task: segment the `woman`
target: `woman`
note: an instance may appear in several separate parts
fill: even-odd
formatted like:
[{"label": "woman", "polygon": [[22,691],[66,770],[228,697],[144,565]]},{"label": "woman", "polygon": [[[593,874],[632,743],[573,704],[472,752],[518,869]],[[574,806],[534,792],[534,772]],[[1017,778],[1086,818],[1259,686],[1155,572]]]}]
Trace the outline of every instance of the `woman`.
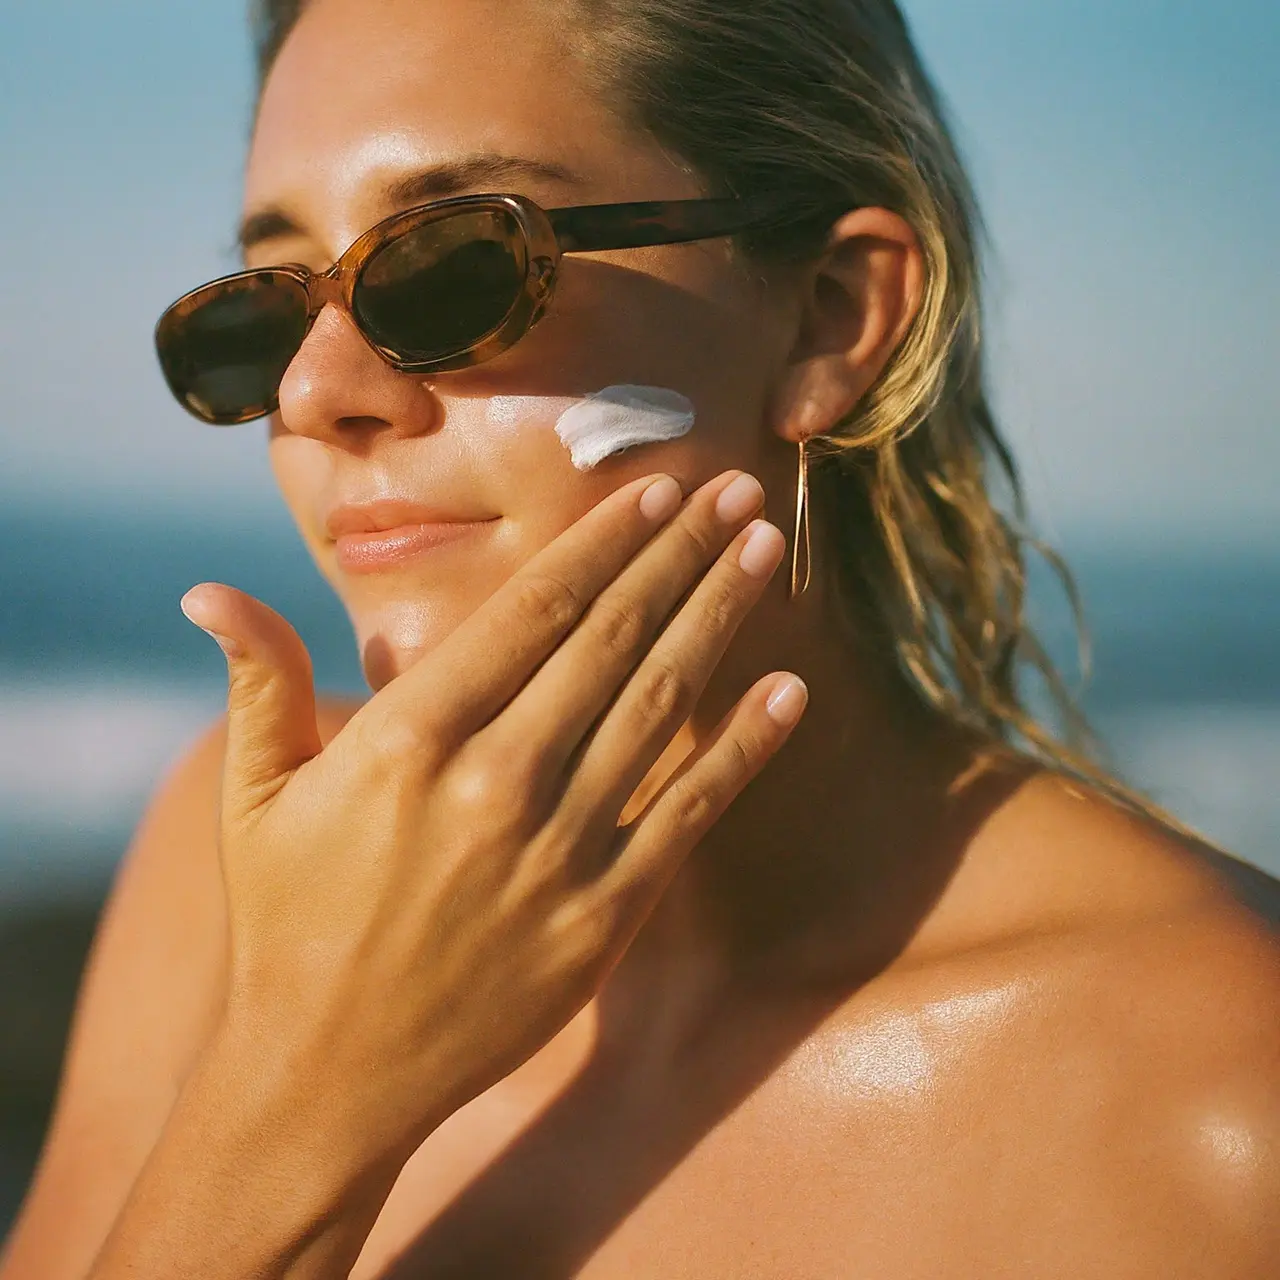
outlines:
[{"label": "woman", "polygon": [[982,394],[974,200],[893,0],[313,0],[264,6],[261,96],[245,186],[245,277],[183,299],[157,330],[169,384],[197,417],[225,424],[269,416],[271,462],[301,534],[350,613],[373,696],[364,706],[315,701],[306,651],[287,621],[230,587],[205,583],[183,605],[229,656],[229,714],[167,778],[138,832],[94,948],[48,1148],[2,1270],[3,1280],[141,1276],[1266,1276],[1280,1256],[1280,955],[1263,910],[1273,883],[1174,827],[1030,716],[1017,694],[1020,662],[1053,674],[1022,619],[1024,540],[989,498],[988,456],[1013,473]]}]

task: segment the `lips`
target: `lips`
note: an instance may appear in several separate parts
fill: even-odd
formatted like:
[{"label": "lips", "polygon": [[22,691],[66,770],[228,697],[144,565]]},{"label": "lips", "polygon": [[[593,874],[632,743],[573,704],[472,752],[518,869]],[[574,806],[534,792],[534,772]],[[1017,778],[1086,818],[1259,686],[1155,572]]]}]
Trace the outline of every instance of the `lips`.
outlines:
[{"label": "lips", "polygon": [[491,517],[463,513],[399,500],[380,500],[369,504],[340,506],[332,511],[325,520],[325,530],[331,540],[352,534],[370,534],[400,529],[411,526],[465,524],[482,522]]},{"label": "lips", "polygon": [[357,574],[377,573],[393,569],[426,553],[458,542],[495,526],[500,517],[479,517],[397,500],[382,500],[371,504],[342,506],[332,511],[325,521],[326,531],[334,544],[338,565],[346,571]]}]

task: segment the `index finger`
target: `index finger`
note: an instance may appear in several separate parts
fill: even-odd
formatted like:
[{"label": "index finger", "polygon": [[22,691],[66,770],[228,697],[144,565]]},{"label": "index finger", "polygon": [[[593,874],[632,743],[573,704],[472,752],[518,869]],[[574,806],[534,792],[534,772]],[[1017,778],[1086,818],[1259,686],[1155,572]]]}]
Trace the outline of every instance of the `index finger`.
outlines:
[{"label": "index finger", "polygon": [[407,670],[365,706],[379,705],[379,714],[392,714],[412,731],[415,727],[447,746],[465,740],[501,710],[570,631],[594,599],[680,507],[684,498],[679,484],[669,475],[658,475],[628,483],[595,506],[538,553],[492,595],[432,653]]}]

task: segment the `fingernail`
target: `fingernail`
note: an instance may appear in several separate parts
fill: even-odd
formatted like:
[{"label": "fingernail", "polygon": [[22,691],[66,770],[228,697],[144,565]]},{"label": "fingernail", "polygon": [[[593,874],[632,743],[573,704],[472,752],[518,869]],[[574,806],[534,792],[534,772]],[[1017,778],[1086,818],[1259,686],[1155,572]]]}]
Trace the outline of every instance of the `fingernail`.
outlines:
[{"label": "fingernail", "polygon": [[716,513],[719,519],[727,523],[732,523],[743,519],[758,509],[764,500],[764,492],[759,482],[752,476],[744,474],[735,479],[720,494],[716,504]]},{"label": "fingernail", "polygon": [[806,708],[809,696],[807,686],[798,676],[791,675],[787,677],[776,686],[767,703],[767,713],[781,727],[789,729],[798,723]]},{"label": "fingernail", "polygon": [[239,657],[241,649],[238,643],[207,628],[194,619],[188,611],[185,596],[180,603],[180,607],[185,617],[194,625],[214,640],[228,658]]},{"label": "fingernail", "polygon": [[776,569],[785,551],[785,538],[777,528],[765,521],[758,521],[750,527],[751,532],[740,554],[739,565],[748,576],[763,580],[768,579]]},{"label": "fingernail", "polygon": [[669,476],[662,476],[646,489],[639,502],[640,510],[645,517],[654,521],[660,521],[672,516],[682,503],[683,495],[678,482]]}]

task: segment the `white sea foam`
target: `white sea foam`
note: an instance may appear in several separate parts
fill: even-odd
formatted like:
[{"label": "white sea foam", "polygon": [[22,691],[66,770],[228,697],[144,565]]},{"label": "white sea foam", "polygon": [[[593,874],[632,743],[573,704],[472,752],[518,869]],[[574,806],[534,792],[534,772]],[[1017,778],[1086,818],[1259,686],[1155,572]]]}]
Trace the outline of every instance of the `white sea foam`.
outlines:
[{"label": "white sea foam", "polygon": [[52,684],[0,682],[0,899],[18,898],[105,875],[121,850],[121,836],[135,826],[157,784],[182,751],[224,708],[224,696],[217,688],[105,682],[81,683],[73,678]]},{"label": "white sea foam", "polygon": [[103,825],[132,810],[145,797],[167,765],[188,740],[222,711],[222,699],[186,688],[131,684],[77,684],[69,682],[55,685],[0,685],[0,816],[25,822],[52,820]]}]

